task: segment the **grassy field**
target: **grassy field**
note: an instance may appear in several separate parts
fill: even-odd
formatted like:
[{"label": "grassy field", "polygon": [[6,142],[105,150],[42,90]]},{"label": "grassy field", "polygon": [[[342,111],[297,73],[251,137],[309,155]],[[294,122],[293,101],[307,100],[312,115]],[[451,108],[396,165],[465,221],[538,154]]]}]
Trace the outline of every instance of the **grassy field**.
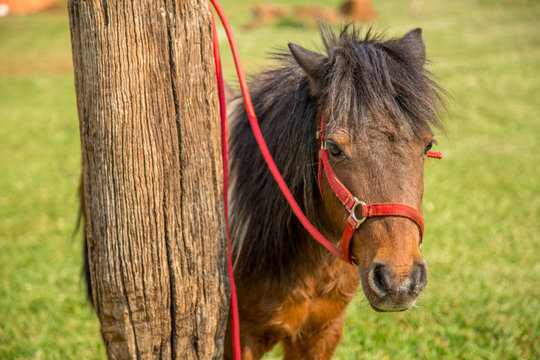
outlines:
[{"label": "grassy field", "polygon": [[[417,26],[423,27],[431,69],[452,97],[448,103],[448,133],[437,137],[445,160],[432,162],[427,166],[424,210],[427,222],[424,247],[431,278],[415,309],[403,314],[378,314],[371,311],[360,294],[351,306],[336,359],[534,359],[540,357],[540,155],[540,1],[469,0],[433,1],[373,0],[380,15],[374,27],[395,36]],[[81,237],[72,238],[78,210],[76,196],[80,165],[80,155],[67,14],[62,8],[26,17],[0,17],[0,359],[105,359],[98,321],[85,299],[81,275]],[[237,0],[222,1],[234,25],[246,68],[253,73],[270,65],[266,53],[291,41],[312,47],[319,45],[317,31],[282,24],[245,32],[240,26],[250,20],[252,2]],[[233,79],[231,59],[223,48],[226,79]],[[338,0],[311,2],[337,7]],[[308,1],[280,1],[276,3],[300,4]],[[267,359],[280,357],[278,348]]]}]

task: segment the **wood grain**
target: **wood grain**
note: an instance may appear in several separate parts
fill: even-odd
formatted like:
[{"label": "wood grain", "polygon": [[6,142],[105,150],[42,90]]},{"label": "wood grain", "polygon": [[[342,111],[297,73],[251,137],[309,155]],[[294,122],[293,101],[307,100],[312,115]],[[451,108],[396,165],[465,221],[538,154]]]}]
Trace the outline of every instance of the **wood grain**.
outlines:
[{"label": "wood grain", "polygon": [[93,298],[109,357],[113,359],[141,358],[146,359],[209,359],[222,357],[229,291],[226,269],[226,241],[224,234],[218,104],[211,44],[211,31],[207,4],[195,0],[127,1],[69,0],[69,11],[82,150],[86,224]]}]

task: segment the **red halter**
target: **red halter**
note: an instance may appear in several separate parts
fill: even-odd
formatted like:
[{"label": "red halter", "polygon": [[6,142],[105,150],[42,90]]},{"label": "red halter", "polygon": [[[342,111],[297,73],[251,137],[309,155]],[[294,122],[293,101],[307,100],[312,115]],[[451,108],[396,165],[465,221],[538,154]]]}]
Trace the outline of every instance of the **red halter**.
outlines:
[{"label": "red halter", "polygon": [[[344,259],[350,263],[354,263],[354,259],[350,253],[350,243],[355,232],[359,227],[368,217],[387,216],[394,216],[403,217],[411,220],[418,226],[420,233],[420,243],[422,243],[424,228],[424,221],[420,212],[413,208],[407,205],[396,203],[381,203],[367,204],[354,196],[340,181],[334,171],[330,163],[326,143],[324,139],[324,123],[321,121],[321,148],[319,152],[318,179],[319,188],[322,195],[322,178],[323,168],[330,187],[349,213],[345,230],[342,237],[341,246],[341,252]],[[442,153],[428,152],[426,156],[436,158],[442,158]],[[356,213],[357,208],[361,208],[361,215],[358,217]]]}]

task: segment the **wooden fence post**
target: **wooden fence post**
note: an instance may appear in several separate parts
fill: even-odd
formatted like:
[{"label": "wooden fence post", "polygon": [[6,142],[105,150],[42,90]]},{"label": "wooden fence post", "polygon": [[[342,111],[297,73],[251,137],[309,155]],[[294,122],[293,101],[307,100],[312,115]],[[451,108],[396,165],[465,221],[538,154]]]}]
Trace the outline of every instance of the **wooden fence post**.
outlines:
[{"label": "wooden fence post", "polygon": [[210,19],[206,2],[195,0],[114,0],[69,0],[69,12],[82,151],[85,210],[93,299],[110,359],[215,359],[223,357],[223,341],[228,311],[229,292],[222,198],[219,116],[212,49]]}]

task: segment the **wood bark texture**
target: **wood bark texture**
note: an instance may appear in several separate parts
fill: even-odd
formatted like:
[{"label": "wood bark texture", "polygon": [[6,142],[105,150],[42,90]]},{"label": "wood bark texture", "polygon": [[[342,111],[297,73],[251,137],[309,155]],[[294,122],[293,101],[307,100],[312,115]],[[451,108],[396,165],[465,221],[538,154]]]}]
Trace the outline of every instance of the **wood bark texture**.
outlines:
[{"label": "wood bark texture", "polygon": [[77,101],[82,151],[85,212],[93,299],[110,359],[217,359],[223,357],[223,340],[228,311],[229,289],[226,262],[226,246],[222,200],[222,178],[217,91],[212,51],[210,20],[207,3],[196,0],[85,0],[69,0],[69,9]]}]

